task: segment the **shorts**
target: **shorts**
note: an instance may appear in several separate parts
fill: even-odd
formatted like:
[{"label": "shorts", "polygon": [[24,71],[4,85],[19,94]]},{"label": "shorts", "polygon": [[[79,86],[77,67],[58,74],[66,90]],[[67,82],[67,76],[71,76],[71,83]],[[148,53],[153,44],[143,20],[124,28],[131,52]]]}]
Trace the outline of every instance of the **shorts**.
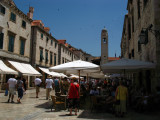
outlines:
[{"label": "shorts", "polygon": [[40,87],[36,85],[36,91],[37,93],[40,92]]},{"label": "shorts", "polygon": [[79,98],[69,98],[68,100],[69,108],[78,108],[79,106]]},{"label": "shorts", "polygon": [[9,88],[9,94],[14,95],[16,95],[16,91],[15,88]]}]

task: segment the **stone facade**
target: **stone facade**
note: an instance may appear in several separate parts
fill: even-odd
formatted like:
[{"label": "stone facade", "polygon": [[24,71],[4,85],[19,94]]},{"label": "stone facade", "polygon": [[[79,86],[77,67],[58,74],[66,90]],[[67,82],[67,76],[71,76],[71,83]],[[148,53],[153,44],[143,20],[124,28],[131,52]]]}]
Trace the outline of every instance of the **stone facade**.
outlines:
[{"label": "stone facade", "polygon": [[[30,53],[30,46],[31,28],[31,24],[32,20],[15,6],[14,2],[10,0],[1,0],[0,3],[0,59],[13,69],[16,69],[12,67],[14,66],[10,66],[10,64],[8,64],[8,60],[11,60],[25,63],[29,63]],[[2,86],[2,90],[4,86],[4,85],[10,76],[11,75],[1,75],[1,81],[0,79],[1,84],[0,85],[0,90]],[[25,77],[27,77],[26,75]]]},{"label": "stone facade", "polygon": [[[1,2],[0,1],[0,5],[5,8],[5,14],[1,13],[0,14],[0,33],[3,33],[2,47],[0,50],[0,58],[10,59],[14,60],[19,61],[29,62],[30,53],[30,49],[28,49],[28,46],[30,46],[31,21],[33,21],[30,19],[22,12],[15,6],[6,0],[5,0]],[[9,37],[11,34],[14,38],[14,42],[13,51],[11,52],[7,49],[9,49]],[[24,55],[21,55],[20,52],[21,44],[21,40],[24,40]],[[12,12],[15,16],[15,21],[13,21],[12,22],[11,17]],[[22,21],[24,21],[26,26],[24,28],[22,25]]]},{"label": "stone facade", "polygon": [[[121,56],[127,58],[132,59],[136,59],[138,60],[152,62],[156,64],[156,69],[148,71],[141,71],[141,73],[137,73],[135,78],[139,79],[143,79],[142,83],[146,88],[146,89],[153,92],[156,91],[156,87],[160,85],[160,76],[158,75],[160,72],[160,66],[159,59],[160,53],[158,49],[160,48],[159,41],[160,41],[159,36],[157,33],[157,30],[160,30],[160,24],[159,20],[160,16],[160,1],[158,0],[128,0],[128,4],[127,7],[128,13],[125,17],[123,29],[121,44]],[[142,41],[139,36],[144,30],[145,32],[146,37],[145,39],[145,43],[140,42]],[[147,76],[149,72],[149,76],[147,78]]]},{"label": "stone facade", "polygon": [[47,32],[43,29],[44,28],[36,25],[33,25],[32,28],[32,37],[31,42],[32,40],[31,47],[31,55],[30,60],[31,58],[31,64],[34,66],[49,67],[53,66],[58,65],[58,41]]},{"label": "stone facade", "polygon": [[64,63],[73,61],[73,54],[74,56],[73,52],[69,49],[67,42],[66,44],[66,40],[58,40],[59,42],[59,47],[58,45],[59,49],[58,47],[59,50],[58,55],[59,55],[58,59],[59,63],[57,64],[63,64]]}]

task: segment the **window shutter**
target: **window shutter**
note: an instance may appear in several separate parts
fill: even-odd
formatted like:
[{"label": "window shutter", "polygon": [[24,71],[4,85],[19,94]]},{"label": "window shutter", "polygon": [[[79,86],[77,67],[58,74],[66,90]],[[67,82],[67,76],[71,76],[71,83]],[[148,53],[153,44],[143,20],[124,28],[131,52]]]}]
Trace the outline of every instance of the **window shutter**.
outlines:
[{"label": "window shutter", "polygon": [[1,6],[1,13],[5,14],[5,7]]},{"label": "window shutter", "polygon": [[0,33],[0,49],[3,49],[3,41],[4,33]]},{"label": "window shutter", "polygon": [[25,41],[23,40],[21,40],[21,44],[20,53],[22,55],[24,55],[24,47],[25,43],[24,45]]},{"label": "window shutter", "polygon": [[9,38],[9,42],[8,51],[13,52],[14,50],[14,36],[10,35]]}]

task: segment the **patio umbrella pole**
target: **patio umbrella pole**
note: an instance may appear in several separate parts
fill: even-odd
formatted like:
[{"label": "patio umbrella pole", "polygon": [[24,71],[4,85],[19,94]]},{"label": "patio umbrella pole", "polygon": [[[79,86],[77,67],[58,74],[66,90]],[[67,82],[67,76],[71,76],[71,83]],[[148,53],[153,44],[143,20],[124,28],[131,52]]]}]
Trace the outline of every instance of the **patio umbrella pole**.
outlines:
[{"label": "patio umbrella pole", "polygon": [[80,84],[80,70],[78,70],[79,76],[79,86]]},{"label": "patio umbrella pole", "polygon": [[87,84],[89,82],[88,79],[88,72],[87,75]]}]

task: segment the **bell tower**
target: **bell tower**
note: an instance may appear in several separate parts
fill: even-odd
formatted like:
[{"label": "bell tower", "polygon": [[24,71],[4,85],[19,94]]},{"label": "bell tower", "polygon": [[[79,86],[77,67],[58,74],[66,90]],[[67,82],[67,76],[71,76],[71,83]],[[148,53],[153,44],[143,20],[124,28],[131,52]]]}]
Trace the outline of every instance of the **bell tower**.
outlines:
[{"label": "bell tower", "polygon": [[106,28],[105,27],[102,29],[101,36],[101,65],[107,63],[108,61],[108,33]]}]

